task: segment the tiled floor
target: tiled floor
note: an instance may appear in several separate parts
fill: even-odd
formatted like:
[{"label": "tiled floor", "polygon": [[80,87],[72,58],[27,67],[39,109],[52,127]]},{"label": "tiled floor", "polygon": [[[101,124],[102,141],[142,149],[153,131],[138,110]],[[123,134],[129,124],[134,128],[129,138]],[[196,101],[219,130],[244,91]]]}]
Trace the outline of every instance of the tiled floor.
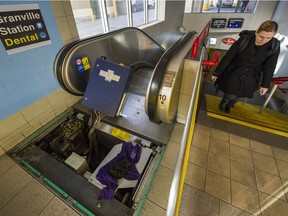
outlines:
[{"label": "tiled floor", "polygon": [[[184,216],[211,216],[215,215],[222,216],[258,215],[267,216],[288,216],[287,192],[288,186],[288,151],[283,149],[233,134],[217,129],[197,124],[191,149],[179,215]],[[167,206],[167,197],[168,195],[181,137],[181,132],[185,127],[177,123],[175,130],[176,133],[172,134],[171,140],[167,148],[151,189],[148,195],[148,201],[144,206],[142,213],[143,216],[149,215],[165,215]]]},{"label": "tiled floor", "polygon": [[66,215],[68,216],[79,215],[51,192],[36,180],[29,174],[6,155],[2,155],[0,158],[0,215],[7,216],[30,216],[39,215],[44,216],[59,215]]},{"label": "tiled floor", "polygon": [[[243,137],[215,128],[197,124],[195,129],[194,140],[191,147],[185,182],[179,215],[184,216],[246,216],[250,215],[275,216],[288,216],[288,210],[287,196],[288,188],[288,151],[272,145]],[[39,215],[79,215],[77,213],[26,172],[6,155],[1,155],[0,160],[0,215],[6,216]],[[178,123],[174,130],[142,210],[140,216],[166,216],[166,211],[171,182],[184,126]]]}]

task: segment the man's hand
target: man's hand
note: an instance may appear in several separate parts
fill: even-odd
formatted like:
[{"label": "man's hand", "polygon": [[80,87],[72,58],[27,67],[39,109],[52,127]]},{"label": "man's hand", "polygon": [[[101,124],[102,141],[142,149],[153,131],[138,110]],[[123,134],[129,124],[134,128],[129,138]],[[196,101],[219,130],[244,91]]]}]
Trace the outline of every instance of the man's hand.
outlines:
[{"label": "man's hand", "polygon": [[218,77],[217,77],[213,75],[212,74],[211,79],[214,83],[216,81]]},{"label": "man's hand", "polygon": [[266,88],[260,87],[259,92],[259,93],[261,96],[265,94],[267,92],[268,88]]}]

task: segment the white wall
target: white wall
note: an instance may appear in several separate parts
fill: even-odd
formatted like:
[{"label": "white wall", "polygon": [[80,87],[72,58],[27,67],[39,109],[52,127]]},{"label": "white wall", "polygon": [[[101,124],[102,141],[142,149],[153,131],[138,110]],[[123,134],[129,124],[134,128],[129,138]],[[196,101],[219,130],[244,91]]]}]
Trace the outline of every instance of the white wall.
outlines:
[{"label": "white wall", "polygon": [[229,29],[225,28],[221,29],[210,29],[210,37],[218,37],[217,44],[215,45],[211,45],[211,48],[222,49],[227,49],[230,47],[220,42],[225,37],[230,37],[238,39],[238,33],[243,30],[256,30],[262,22],[267,20],[272,19],[275,9],[277,6],[277,1],[273,1],[259,0],[257,8],[257,13],[253,14],[254,13],[220,13],[210,14],[212,13],[206,14],[184,14],[183,22],[183,26],[188,30],[192,31],[194,30],[198,32],[202,29],[209,20],[213,18],[244,18],[244,22],[241,29]]},{"label": "white wall", "polygon": [[[288,30],[287,26],[288,14],[288,1],[280,1],[278,6],[273,17],[273,20],[277,21],[279,25],[278,31],[281,35],[282,34],[279,38],[280,40],[282,37],[281,44],[281,50],[279,58],[277,64],[276,71],[275,69],[276,75],[274,76],[288,76],[288,44],[287,46],[288,40]],[[288,87],[288,83],[286,81],[285,85],[286,89]],[[284,37],[281,36],[284,35]]]},{"label": "white wall", "polygon": [[[146,33],[154,39],[162,46],[167,49],[170,46],[180,38],[183,34],[179,32],[179,27],[182,26],[183,20],[184,9],[185,5],[185,1],[174,1],[166,0],[166,3],[165,8],[166,6],[165,15],[165,20],[161,22],[160,23],[143,29]],[[162,1],[164,0],[159,0]]]},{"label": "white wall", "polygon": [[273,20],[277,21],[279,25],[279,27],[278,32],[279,32],[285,35],[288,35],[287,21],[288,19],[288,2],[287,0],[283,1],[284,0],[280,1],[279,2],[277,9],[275,10],[275,14],[273,16]]},{"label": "white wall", "polygon": [[[273,15],[276,5],[277,7],[277,2],[275,1],[268,1],[260,0],[257,7],[257,12],[259,12],[255,14],[251,13],[219,13],[211,14],[213,13],[206,14],[208,13],[196,14],[184,14],[183,25],[186,29],[191,30],[199,31],[211,18],[240,18],[238,17],[244,18],[244,21],[242,29],[256,29],[263,21],[271,19]],[[238,29],[229,29],[225,28],[223,29],[211,29],[210,32],[215,32],[217,33],[226,32],[230,33],[237,32],[241,31],[241,29],[237,30]]]}]

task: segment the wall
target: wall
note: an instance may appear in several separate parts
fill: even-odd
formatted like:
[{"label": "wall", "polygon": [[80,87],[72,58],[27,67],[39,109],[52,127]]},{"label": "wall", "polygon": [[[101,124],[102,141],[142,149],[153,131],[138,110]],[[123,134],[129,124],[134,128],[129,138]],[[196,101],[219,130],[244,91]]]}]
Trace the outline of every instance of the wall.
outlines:
[{"label": "wall", "polygon": [[79,39],[79,38],[75,21],[73,15],[72,7],[71,6],[70,1],[52,1],[54,0],[50,1],[56,23],[58,27],[58,31],[59,31],[62,43],[65,45],[71,42]]},{"label": "wall", "polygon": [[[0,74],[1,79],[0,82],[0,95],[1,99],[0,108],[0,119],[3,119],[19,111],[27,106],[59,88],[58,84],[51,74],[53,70],[53,62],[58,51],[62,46],[55,21],[53,17],[53,13],[49,2],[40,2],[36,1],[31,3],[23,3],[18,8],[26,7],[28,9],[35,6],[40,8],[48,34],[50,38],[51,44],[47,44],[42,46],[8,55],[3,43],[0,43],[0,56],[1,54],[0,63],[1,67]],[[16,2],[10,3],[6,1],[0,1],[0,6],[5,12],[5,7],[12,7],[20,4]],[[27,37],[32,32],[26,32]],[[21,26],[26,26],[23,21]],[[21,48],[26,48],[29,46],[25,46]]]},{"label": "wall", "polygon": [[144,28],[143,30],[163,47],[167,49],[170,46],[183,36],[183,34],[179,32],[179,28],[181,25],[182,27],[185,2],[183,1],[171,1],[169,0],[165,2],[165,1],[160,0],[161,4],[165,3],[165,14],[163,14],[163,21],[156,25],[154,25]]},{"label": "wall", "polygon": [[188,30],[192,31],[193,30],[199,32],[206,23],[212,18],[236,18],[243,17],[244,19],[243,27],[240,29],[226,29],[228,28],[220,29],[210,29],[210,37],[218,37],[217,44],[215,45],[211,45],[211,48],[222,49],[228,49],[229,47],[228,45],[224,45],[221,41],[223,37],[231,37],[237,39],[238,37],[238,33],[242,30],[254,30],[258,28],[258,27],[263,21],[271,19],[277,6],[277,1],[273,1],[259,0],[257,8],[258,13],[253,14],[251,13],[226,13],[204,14],[184,14],[183,26]]},{"label": "wall", "polygon": [[[287,10],[288,12],[288,1],[280,1],[278,6],[273,17],[273,20],[277,21],[279,25],[278,32],[282,34],[282,35],[278,37],[284,41],[281,44],[281,49],[282,47],[277,65],[276,70],[278,70],[276,76],[288,76],[288,44],[287,46],[288,40],[288,30],[287,25],[288,15]],[[287,82],[283,85],[287,88],[288,88],[288,84]],[[281,65],[279,65],[279,61],[281,61]],[[287,37],[283,37],[283,35],[285,36]],[[288,92],[285,93],[288,94]]]},{"label": "wall", "polygon": [[[254,13],[230,13],[200,14],[184,14],[183,27],[184,25],[186,29],[191,30],[199,31],[211,18],[236,18],[243,17],[244,21],[242,29],[255,29],[264,21],[272,18],[275,9],[277,5],[277,1],[271,1],[259,0],[259,2],[257,8],[258,13],[252,14]],[[213,32],[218,33],[227,33],[232,33],[241,31],[241,29],[237,30],[238,29],[229,29],[225,28],[223,29],[211,29],[210,32],[213,33]]]},{"label": "wall", "polygon": [[284,0],[286,1],[281,0],[283,1],[279,1],[278,6],[273,16],[273,20],[277,21],[279,25],[279,27],[278,31],[285,35],[288,35],[288,30],[287,25],[288,15],[287,10],[288,12],[288,1]]},{"label": "wall", "polygon": [[185,124],[187,120],[188,113],[191,100],[191,97],[193,92],[195,81],[199,67],[201,67],[200,61],[196,61],[187,59],[184,61],[183,72],[182,81],[181,85],[179,102],[178,107],[178,111],[176,121],[180,123]]},{"label": "wall", "polygon": [[[12,110],[12,114],[0,121],[0,155],[1,155],[8,151],[24,139],[51,120],[60,114],[80,99],[80,98],[69,94],[60,88],[53,74],[53,62],[58,51],[63,45],[78,39],[78,35],[71,8],[70,2],[64,1],[51,1],[51,5],[49,1],[44,2],[40,1],[38,3],[46,25],[50,25],[48,31],[51,38],[52,36],[52,44],[53,48],[47,53],[38,51],[42,49],[35,49],[31,51],[33,54],[33,58],[31,61],[31,53],[26,51],[23,58],[15,58],[15,56],[5,56],[6,60],[13,63],[13,67],[6,71],[7,74],[14,74],[24,80],[23,75],[23,70],[29,70],[23,66],[28,61],[32,66],[35,60],[41,62],[41,67],[46,69],[44,73],[47,77],[42,78],[42,85],[45,85],[45,82],[54,82],[54,86],[50,91],[46,91],[42,96],[35,101],[30,101],[28,105],[17,110]],[[32,75],[40,72],[37,67],[29,68]],[[35,87],[34,89],[35,93],[31,93],[30,97],[32,98],[38,95],[39,88]],[[1,106],[7,105],[1,94]],[[2,80],[3,66],[1,69],[1,80],[0,84],[2,84]],[[12,88],[14,84],[12,84],[10,79],[10,83],[6,84]],[[25,83],[24,87],[29,89],[29,84]],[[3,58],[3,49],[2,52],[0,62]],[[22,85],[21,81],[16,84],[18,85]],[[49,19],[50,23],[45,21]],[[17,2],[13,2],[13,4],[17,4]],[[0,87],[1,92],[2,94],[2,88]],[[26,90],[21,88],[21,91]],[[47,14],[49,15],[47,19]]]}]

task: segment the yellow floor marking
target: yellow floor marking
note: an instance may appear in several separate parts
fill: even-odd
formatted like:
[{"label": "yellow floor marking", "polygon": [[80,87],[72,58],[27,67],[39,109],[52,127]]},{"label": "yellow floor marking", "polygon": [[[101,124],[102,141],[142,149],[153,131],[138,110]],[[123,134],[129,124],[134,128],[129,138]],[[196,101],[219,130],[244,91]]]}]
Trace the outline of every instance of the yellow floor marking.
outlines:
[{"label": "yellow floor marking", "polygon": [[231,114],[226,113],[219,111],[218,105],[221,99],[222,98],[210,95],[205,95],[206,99],[207,111],[207,115],[213,117],[245,126],[250,127],[271,133],[283,136],[288,137],[288,115],[272,110],[266,107],[260,115],[259,111],[261,107],[259,106],[249,104],[241,102],[237,103],[234,108],[231,109]]}]

